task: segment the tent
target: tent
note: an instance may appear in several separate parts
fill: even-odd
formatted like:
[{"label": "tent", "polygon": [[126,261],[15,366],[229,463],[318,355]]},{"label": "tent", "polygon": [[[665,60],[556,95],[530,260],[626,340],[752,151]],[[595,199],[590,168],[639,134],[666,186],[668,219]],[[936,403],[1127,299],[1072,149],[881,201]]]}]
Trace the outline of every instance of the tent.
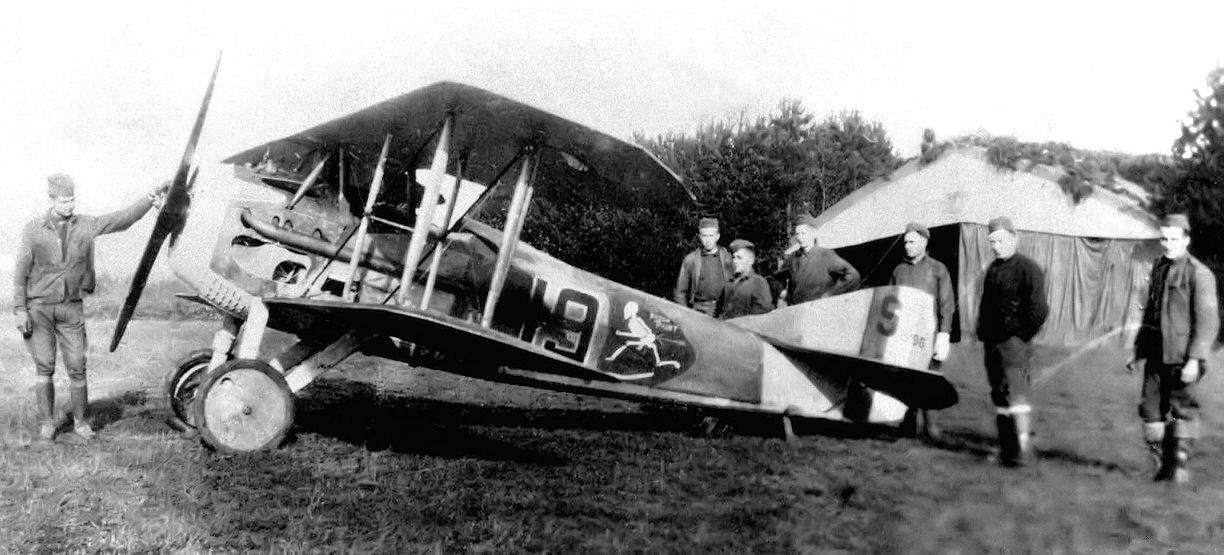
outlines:
[{"label": "tent", "polygon": [[1069,346],[1115,334],[1121,343],[1131,340],[1138,326],[1152,261],[1160,254],[1158,221],[1141,206],[1142,188],[1117,178],[1111,191],[1099,186],[1077,203],[1058,184],[1061,168],[1027,163],[1023,169],[999,168],[989,161],[984,147],[949,148],[929,164],[914,158],[887,177],[867,184],[817,216],[817,239],[822,246],[835,249],[861,272],[866,286],[884,285],[904,253],[900,235],[907,222],[920,222],[932,230],[928,252],[949,267],[957,297],[957,314],[953,324],[953,340],[973,340],[984,272],[992,259],[985,228],[990,218],[1009,215],[1018,229],[1018,251],[1032,258],[1044,270],[1050,317],[1035,340],[1037,344]]}]

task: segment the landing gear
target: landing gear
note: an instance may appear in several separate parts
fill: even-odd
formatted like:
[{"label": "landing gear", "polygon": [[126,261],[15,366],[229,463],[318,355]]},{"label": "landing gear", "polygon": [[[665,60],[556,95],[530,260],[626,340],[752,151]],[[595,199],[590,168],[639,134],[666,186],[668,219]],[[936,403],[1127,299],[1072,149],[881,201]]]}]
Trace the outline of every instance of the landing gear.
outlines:
[{"label": "landing gear", "polygon": [[206,375],[197,391],[193,409],[195,423],[205,444],[211,448],[223,453],[242,453],[271,450],[279,446],[287,435],[293,423],[294,413],[294,396],[281,373],[263,361],[250,359],[236,359],[225,363]]},{"label": "landing gear", "polygon": [[196,429],[194,414],[192,410],[192,403],[207,372],[208,367],[214,351],[206,348],[193,351],[184,357],[177,365],[175,369],[166,376],[164,389],[171,411],[171,416],[167,423],[181,433]]}]

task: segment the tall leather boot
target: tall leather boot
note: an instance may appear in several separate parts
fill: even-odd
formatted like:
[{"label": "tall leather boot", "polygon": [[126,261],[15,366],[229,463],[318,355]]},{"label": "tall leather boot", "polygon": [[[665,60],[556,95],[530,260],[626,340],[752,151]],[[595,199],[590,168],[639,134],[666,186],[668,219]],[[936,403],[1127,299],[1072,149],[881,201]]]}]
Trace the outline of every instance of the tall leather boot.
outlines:
[{"label": "tall leather boot", "polygon": [[88,394],[87,381],[83,379],[81,380],[72,380],[70,383],[70,390],[74,423],[74,432],[82,438],[87,440],[93,438],[95,434],[91,427],[87,417],[88,407]]},{"label": "tall leather boot", "polygon": [[53,441],[55,432],[54,403],[55,392],[53,383],[50,378],[44,378],[40,376],[35,385],[35,394],[38,413],[39,428],[38,433],[39,439],[45,441]]},{"label": "tall leather boot", "polygon": [[1190,480],[1190,475],[1188,465],[1191,455],[1191,449],[1194,439],[1184,438],[1177,438],[1175,452],[1173,459],[1173,468],[1172,479],[1175,483],[1182,484],[1187,484]]},{"label": "tall leather boot", "polygon": [[1035,453],[1032,443],[1032,421],[1030,412],[1019,412],[1013,414],[1013,419],[1015,423],[1017,443],[1017,466],[1021,466],[1032,463],[1035,459]]},{"label": "tall leather boot", "polygon": [[1167,479],[1165,460],[1164,454],[1165,452],[1164,446],[1167,426],[1165,422],[1144,422],[1143,427],[1144,439],[1148,449],[1151,463],[1151,474],[1156,481]]},{"label": "tall leather boot", "polygon": [[1011,414],[996,414],[996,422],[1000,452],[999,463],[1004,466],[1018,466],[1019,448],[1018,438],[1016,432],[1015,420]]},{"label": "tall leather boot", "polygon": [[1172,444],[1173,454],[1169,458],[1172,469],[1171,475],[1172,481],[1178,484],[1184,484],[1190,482],[1190,473],[1188,468],[1192,445],[1197,434],[1197,421],[1176,420],[1173,427],[1174,437]]}]

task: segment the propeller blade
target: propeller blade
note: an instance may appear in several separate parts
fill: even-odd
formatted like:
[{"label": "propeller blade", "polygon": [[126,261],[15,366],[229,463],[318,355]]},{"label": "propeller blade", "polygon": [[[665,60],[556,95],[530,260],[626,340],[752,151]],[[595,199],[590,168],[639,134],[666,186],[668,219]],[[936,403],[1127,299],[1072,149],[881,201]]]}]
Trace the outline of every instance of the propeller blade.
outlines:
[{"label": "propeller blade", "polygon": [[115,351],[135,310],[154,263],[167,237],[171,237],[172,244],[183,228],[190,205],[190,191],[195,179],[192,162],[209,106],[221,60],[221,54],[219,54],[198,114],[177,171],[165,196],[165,201],[159,212],[152,231],[134,275],[114,330],[109,350]]}]

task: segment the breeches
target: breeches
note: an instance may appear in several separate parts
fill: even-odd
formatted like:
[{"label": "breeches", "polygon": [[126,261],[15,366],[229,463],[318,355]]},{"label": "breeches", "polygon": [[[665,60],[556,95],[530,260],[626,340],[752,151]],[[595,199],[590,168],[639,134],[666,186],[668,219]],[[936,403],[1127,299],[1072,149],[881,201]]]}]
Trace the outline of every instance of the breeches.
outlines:
[{"label": "breeches", "polygon": [[985,343],[985,365],[991,392],[991,399],[995,406],[1003,408],[1029,405],[1030,387],[1030,373],[1031,345],[1017,337],[1010,337],[1001,343]]},{"label": "breeches", "polygon": [[62,359],[67,372],[72,380],[84,380],[86,375],[86,358],[87,342],[82,301],[76,301],[53,304],[32,304],[27,308],[32,327],[32,333],[26,341],[27,347],[35,363],[36,371],[39,376],[50,377],[54,375],[57,350],[61,353]]},{"label": "breeches", "polygon": [[1145,366],[1139,409],[1139,415],[1144,422],[1159,422],[1171,419],[1188,422],[1197,422],[1199,415],[1199,402],[1197,396],[1198,382],[1187,384],[1180,379],[1181,364],[1168,365],[1161,362],[1158,357],[1149,360]]}]

